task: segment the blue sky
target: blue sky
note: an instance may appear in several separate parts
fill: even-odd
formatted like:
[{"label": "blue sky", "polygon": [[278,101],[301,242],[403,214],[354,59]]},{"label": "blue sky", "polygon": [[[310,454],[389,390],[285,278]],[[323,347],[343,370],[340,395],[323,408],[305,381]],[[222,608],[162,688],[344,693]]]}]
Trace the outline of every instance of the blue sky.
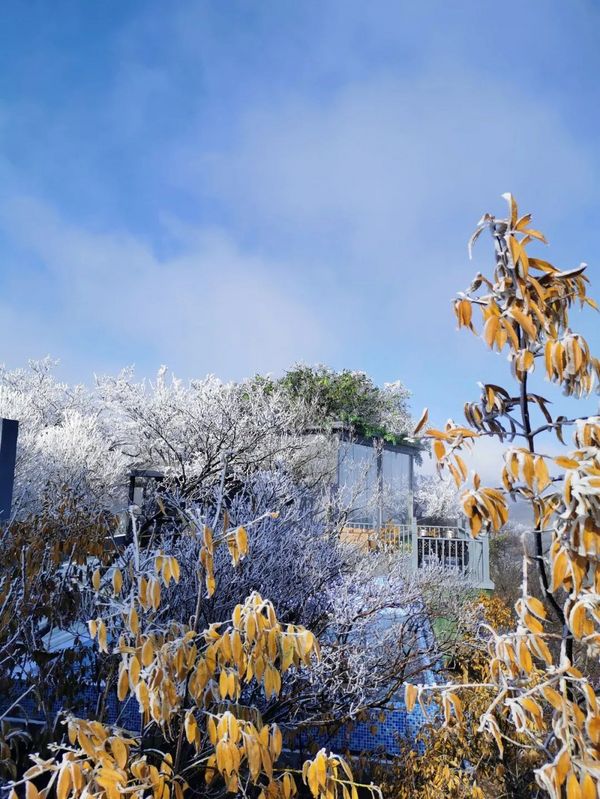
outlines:
[{"label": "blue sky", "polygon": [[[490,262],[486,243],[479,245],[474,264],[468,261],[465,242],[483,211],[503,212],[501,193],[510,190],[551,239],[547,257],[566,268],[585,260],[600,295],[600,248],[597,231],[600,208],[600,5],[592,0],[505,2],[268,1],[158,2],[5,0],[0,31],[0,360],[13,367],[49,353],[61,359],[63,376],[83,381],[133,363],[140,375],[152,376],[163,362],[183,378],[213,372],[227,379],[280,370],[298,360],[366,370],[380,382],[402,379],[413,391],[415,411],[428,404],[436,421],[458,415],[465,399],[476,398],[478,379],[500,380],[507,365],[502,357],[488,354],[480,341],[456,331],[449,298]],[[600,351],[599,317],[588,314],[579,326]]]}]

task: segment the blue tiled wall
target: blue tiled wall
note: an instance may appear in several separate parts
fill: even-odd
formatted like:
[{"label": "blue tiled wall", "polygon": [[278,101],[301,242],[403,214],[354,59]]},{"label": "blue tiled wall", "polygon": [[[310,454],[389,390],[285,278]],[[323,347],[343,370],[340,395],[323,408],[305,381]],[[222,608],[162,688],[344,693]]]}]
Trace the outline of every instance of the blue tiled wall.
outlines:
[{"label": "blue tiled wall", "polygon": [[[387,710],[382,721],[379,712],[374,712],[368,720],[349,724],[330,736],[312,734],[311,738],[332,751],[360,753],[365,752],[378,752],[391,755],[399,752],[402,740],[414,741],[420,729],[426,720],[419,704],[408,714],[402,697],[398,696],[391,710]],[[141,720],[136,699],[131,697],[123,703],[119,703],[114,692],[107,699],[107,721],[133,732],[140,732]],[[96,711],[99,690],[96,684],[87,684],[77,698],[77,707],[73,709],[74,714],[93,719]],[[30,695],[21,703],[22,710],[15,709],[10,716],[33,720],[43,718]],[[424,625],[419,637],[420,651],[434,651],[434,635],[429,625]],[[425,671],[420,674],[419,681],[429,683],[438,681],[435,662],[425,664]],[[0,697],[0,713],[8,707],[25,688],[16,683],[12,697]],[[55,701],[51,711],[56,714],[62,710],[60,702]]]},{"label": "blue tiled wall", "polygon": [[[315,735],[318,744],[332,751],[343,752],[348,751],[352,753],[373,752],[390,755],[398,754],[403,742],[414,742],[422,726],[428,721],[418,703],[412,711],[407,713],[403,695],[397,697],[392,708],[383,713],[383,719],[380,718],[380,711],[373,712],[368,720],[349,724],[330,736]],[[419,649],[424,652],[435,652],[435,637],[430,624],[424,622],[419,634]],[[427,684],[439,683],[440,679],[438,674],[440,663],[431,659],[428,663],[424,663],[424,671],[419,674],[419,682]],[[432,713],[436,711],[432,706]]]},{"label": "blue tiled wall", "polygon": [[[139,732],[141,723],[137,700],[132,696],[122,703],[118,701],[116,694],[112,693],[107,698],[107,723],[116,725],[133,732]],[[73,715],[84,717],[94,718],[99,695],[98,686],[89,684],[82,688],[81,692],[78,696],[76,705],[73,709]],[[43,715],[30,694],[24,698],[22,702],[7,715],[12,718],[18,718],[27,721],[38,721],[43,719]],[[10,696],[4,696],[0,698],[0,713],[7,709],[24,691],[26,686],[16,682],[13,691]],[[56,700],[52,703],[51,712],[54,716],[64,709],[60,701]]]}]

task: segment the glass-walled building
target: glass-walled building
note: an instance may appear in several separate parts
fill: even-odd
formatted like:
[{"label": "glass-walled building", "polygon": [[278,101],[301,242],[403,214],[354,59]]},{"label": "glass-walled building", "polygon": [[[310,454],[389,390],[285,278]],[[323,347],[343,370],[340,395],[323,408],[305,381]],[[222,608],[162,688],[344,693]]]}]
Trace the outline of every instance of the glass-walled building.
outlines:
[{"label": "glass-walled building", "polygon": [[489,537],[483,534],[473,540],[456,519],[430,525],[424,519],[415,519],[413,501],[413,477],[415,460],[420,448],[408,444],[394,445],[377,438],[351,437],[341,430],[337,445],[337,474],[335,491],[346,521],[341,532],[343,541],[365,551],[381,551],[411,556],[414,569],[437,565],[457,570],[475,586],[487,589],[494,588],[489,573]]},{"label": "glass-walled building", "polygon": [[348,521],[353,524],[377,528],[392,524],[410,524],[413,518],[413,462],[418,449],[414,447],[390,444],[379,439],[355,438],[347,441],[340,437],[337,459],[337,488],[340,502],[348,511]]}]

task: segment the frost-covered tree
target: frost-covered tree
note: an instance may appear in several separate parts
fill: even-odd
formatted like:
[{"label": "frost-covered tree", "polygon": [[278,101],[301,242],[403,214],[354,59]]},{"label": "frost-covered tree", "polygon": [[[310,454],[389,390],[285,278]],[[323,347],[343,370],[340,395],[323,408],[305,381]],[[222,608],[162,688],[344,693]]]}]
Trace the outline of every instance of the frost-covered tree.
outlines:
[{"label": "frost-covered tree", "polygon": [[114,508],[115,503],[122,499],[128,460],[119,450],[110,446],[109,431],[101,408],[90,391],[80,385],[70,386],[57,380],[54,375],[55,362],[48,358],[41,361],[31,361],[28,369],[7,370],[0,367],[0,417],[19,420],[19,426],[14,503],[15,513],[21,517],[32,511],[38,511],[49,501],[55,501],[60,494],[68,494],[93,512]]},{"label": "frost-covered tree", "polygon": [[[440,470],[447,470],[462,489],[461,503],[474,538],[484,531],[498,532],[509,519],[509,499],[526,501],[532,514],[524,539],[519,597],[515,604],[517,622],[510,632],[494,630],[489,643],[489,663],[480,686],[487,691],[487,703],[480,716],[479,731],[495,738],[499,749],[519,736],[519,745],[539,758],[535,774],[540,789],[553,799],[597,796],[600,791],[600,700],[597,665],[600,648],[600,417],[592,413],[572,418],[551,413],[549,400],[533,389],[540,375],[568,396],[586,399],[599,384],[600,360],[593,355],[586,339],[570,327],[573,306],[599,308],[589,295],[586,264],[563,271],[530,251],[533,244],[546,241],[543,234],[531,227],[531,214],[520,215],[514,197],[507,193],[508,213],[506,219],[484,214],[469,244],[488,231],[492,244],[492,268],[487,276],[478,271],[469,287],[455,298],[454,307],[459,326],[475,332],[475,312],[481,312],[482,337],[491,350],[507,353],[513,377],[507,387],[484,382],[480,399],[465,404],[465,425],[448,421],[443,429],[427,429]],[[485,486],[477,473],[467,487],[468,470],[462,456],[465,450],[487,436],[505,444],[496,486]],[[466,685],[441,688],[446,724],[462,724],[465,716],[459,695]],[[406,687],[409,704],[429,693],[438,693],[439,686]],[[571,430],[573,447],[555,458],[553,438],[567,448],[565,436]]]},{"label": "frost-covered tree", "polygon": [[[305,762],[300,778],[281,759],[285,728],[268,718],[269,707],[285,706],[284,680],[287,674],[310,670],[319,656],[319,646],[314,634],[301,625],[282,622],[273,603],[255,590],[239,598],[227,614],[209,623],[218,583],[226,582],[226,575],[215,569],[215,557],[220,549],[227,549],[234,568],[250,553],[247,529],[240,525],[231,526],[220,495],[212,525],[199,507],[184,507],[164,494],[163,512],[167,518],[160,543],[141,539],[134,521],[132,544],[115,542],[109,557],[95,563],[70,564],[57,591],[57,598],[73,583],[88,596],[80,605],[88,617],[88,628],[97,657],[108,662],[104,680],[122,702],[129,697],[139,705],[141,729],[127,731],[94,715],[89,717],[67,714],[68,736],[59,735],[50,758],[32,754],[33,765],[12,788],[24,783],[26,797],[38,796],[37,782],[45,796],[54,786],[58,799],[81,799],[88,796],[116,799],[125,791],[136,797],[182,797],[189,792],[209,796],[224,794],[289,799],[297,793],[297,783],[303,781],[315,799],[336,799],[356,790],[351,771],[341,757],[322,750]],[[184,541],[198,552],[192,568],[182,575],[182,562],[173,553]],[[261,520],[260,516],[249,522],[249,527]]]},{"label": "frost-covered tree", "polygon": [[225,383],[213,376],[185,383],[173,377],[169,380],[163,367],[156,381],[135,381],[130,371],[123,372],[116,378],[104,378],[98,381],[98,400],[110,423],[111,447],[125,454],[135,466],[161,468],[184,495],[192,497],[218,483],[226,460],[226,482],[233,483],[258,470],[284,466],[300,475],[303,469],[316,455],[314,439],[305,436],[314,414],[308,403],[291,398],[282,388],[268,387],[256,380]]},{"label": "frost-covered tree", "polygon": [[153,468],[163,471],[168,482],[189,497],[213,489],[227,461],[227,486],[233,487],[246,476],[263,468],[284,468],[305,479],[317,482],[324,477],[322,452],[327,441],[304,435],[316,418],[314,408],[278,387],[267,389],[258,380],[225,383],[212,376],[186,383],[173,377],[168,379],[163,367],[155,381],[136,381],[130,369],[113,378],[99,378],[93,388],[66,385],[55,378],[53,370],[55,363],[48,359],[14,371],[0,370],[0,416],[20,420],[14,509],[20,517],[41,510],[45,498],[67,492],[93,513],[108,510],[121,510],[126,507],[128,474],[132,468]]},{"label": "frost-covered tree", "polygon": [[[255,591],[273,597],[280,618],[287,623],[305,622],[321,641],[322,661],[307,681],[302,675],[294,675],[293,684],[283,686],[290,692],[286,708],[277,707],[280,722],[288,712],[305,727],[349,721],[368,708],[383,708],[392,704],[404,679],[441,667],[444,654],[450,653],[471,619],[464,611],[471,590],[460,575],[442,568],[427,569],[414,573],[407,558],[397,555],[366,555],[341,541],[340,530],[344,523],[344,510],[325,513],[313,490],[296,484],[284,473],[262,472],[253,476],[236,496],[226,517],[233,527],[251,514],[260,516],[257,523],[247,528],[249,547],[254,557],[242,560],[210,604],[203,608],[203,623],[209,624],[231,612],[237,596]],[[197,545],[187,537],[180,537],[169,543],[171,533],[166,530],[158,545],[173,552],[182,564],[182,580],[192,577],[193,565],[198,561]],[[427,634],[433,617],[452,619],[453,625],[439,633],[435,647]],[[228,551],[223,549],[214,556],[216,573],[227,568]],[[198,505],[186,510],[200,518],[204,511]],[[192,613],[192,606],[177,610],[183,619]],[[169,607],[177,601],[174,594]]]},{"label": "frost-covered tree", "polygon": [[[357,718],[364,710],[386,707],[395,697],[402,682],[430,670],[464,625],[466,588],[456,576],[437,569],[413,575],[402,558],[364,557],[339,540],[341,520],[324,513],[315,488],[297,483],[284,469],[262,470],[247,477],[225,509],[224,478],[211,490],[197,492],[202,499],[190,499],[183,491],[163,492],[158,501],[161,518],[142,538],[134,518],[132,541],[108,537],[93,559],[64,556],[45,580],[52,605],[68,593],[75,605],[47,621],[73,633],[75,647],[82,621],[87,621],[94,644],[92,657],[103,696],[112,691],[138,702],[143,723],[141,734],[127,733],[106,723],[101,702],[95,709],[93,721],[71,715],[69,722],[70,745],[62,741],[53,760],[39,759],[25,777],[60,780],[66,767],[71,775],[63,796],[80,797],[84,785],[108,799],[116,797],[110,786],[120,782],[141,796],[152,789],[152,766],[173,794],[184,795],[188,784],[202,776],[207,796],[224,789],[235,794],[291,798],[300,779],[284,766],[274,769],[284,738],[292,748],[297,734],[318,738],[323,728]],[[19,622],[33,576],[12,574],[14,623],[5,652],[13,670],[43,653],[41,635],[29,644],[28,626]],[[303,776],[313,797],[345,796],[344,785],[350,789],[351,775],[340,773],[340,759],[322,750],[307,766]],[[434,651],[422,633],[429,617],[442,610],[455,624]],[[82,672],[65,673],[63,668],[30,675],[34,693],[50,692],[49,677],[76,682]],[[61,694],[65,712],[78,700]],[[311,632],[299,624],[309,620]],[[80,529],[76,539],[87,541]]]},{"label": "frost-covered tree", "polygon": [[92,512],[126,508],[128,473],[133,467],[162,470],[168,483],[187,497],[201,499],[197,492],[211,492],[220,479],[223,463],[227,461],[226,494],[232,495],[247,476],[261,469],[286,469],[298,480],[317,485],[332,478],[330,460],[325,453],[334,445],[329,436],[333,422],[346,423],[357,432],[395,439],[406,435],[412,426],[408,405],[409,392],[399,382],[379,388],[364,373],[298,366],[279,380],[258,377],[238,382],[224,382],[213,376],[184,382],[169,374],[163,366],[154,380],[136,380],[132,370],[125,370],[116,377],[99,377],[93,387],[70,386],[55,378],[54,362],[49,359],[30,363],[29,369],[0,370],[0,416],[20,420],[15,498],[15,509],[19,516],[41,509],[45,497],[69,492]]},{"label": "frost-covered tree", "polygon": [[[216,630],[221,620],[233,618],[241,597],[269,596],[281,630],[304,623],[320,641],[321,659],[309,669],[284,669],[276,696],[264,695],[264,683],[249,681],[235,703],[253,706],[264,724],[276,723],[289,734],[291,747],[297,735],[319,739],[322,731],[356,719],[366,710],[387,707],[396,700],[401,683],[440,666],[443,655],[451,653],[469,618],[463,611],[468,595],[467,585],[456,575],[437,568],[412,574],[409,564],[400,556],[374,555],[368,558],[339,539],[344,513],[332,508],[326,513],[316,487],[298,483],[286,469],[257,471],[244,479],[226,509],[222,481],[199,493],[202,499],[191,499],[181,491],[163,492],[158,498],[159,511],[143,537],[134,517],[132,540],[113,537],[109,528],[92,528],[90,520],[68,507],[56,508],[4,529],[5,559],[2,572],[7,599],[0,632],[1,677],[21,676],[20,691],[41,708],[50,730],[53,722],[53,702],[80,717],[84,708],[77,688],[83,681],[97,685],[98,701],[92,709],[96,719],[106,725],[106,697],[119,690],[119,664],[125,651],[115,645],[120,636],[132,635],[131,602],[141,619],[148,612],[151,624],[143,635],[157,635],[159,630],[189,629]],[[101,641],[100,653],[86,643],[85,625],[91,618],[96,636],[101,618],[113,637]],[[432,640],[423,635],[432,619],[441,616],[452,621],[432,649]],[[56,653],[49,645],[55,633],[72,639],[69,647]],[[148,607],[150,591],[159,591],[161,603]],[[176,570],[177,582],[163,574],[166,563]],[[178,748],[167,735],[173,758]],[[11,568],[21,556],[23,570]],[[98,595],[89,585],[101,585]],[[173,716],[173,730],[181,721]],[[11,692],[11,704],[20,699]],[[253,557],[241,557],[247,549]]]},{"label": "frost-covered tree", "polygon": [[[177,776],[170,787],[178,792],[190,761],[209,777],[216,767],[225,783],[234,785],[233,772],[213,757],[206,737],[197,748],[196,732],[210,715],[222,725],[224,705],[249,736],[236,739],[240,761],[236,779],[251,780],[279,797],[284,784],[250,768],[253,732],[242,724],[252,717],[256,732],[275,723],[290,734],[313,735],[395,701],[401,683],[431,669],[452,649],[468,617],[462,611],[467,590],[461,579],[440,569],[413,574],[403,558],[383,555],[366,558],[339,537],[349,509],[329,501],[331,428],[335,415],[325,416],[314,398],[293,393],[288,387],[255,378],[235,385],[210,378],[183,383],[160,372],[156,381],[136,381],[131,372],[98,380],[93,389],[67,387],[53,377],[50,361],[23,371],[0,373],[0,413],[22,420],[17,481],[20,514],[2,532],[0,643],[0,679],[5,687],[18,674],[23,695],[40,707],[50,731],[55,698],[63,709],[82,714],[83,707],[78,688],[82,680],[97,686],[98,700],[92,714],[102,727],[72,720],[71,731],[95,775],[99,762],[84,746],[93,732],[99,753],[107,740],[120,740],[129,757],[123,761],[120,742],[117,765],[134,785],[148,740],[162,737],[162,750]],[[115,535],[115,513],[127,509],[127,473],[131,468],[158,468],[166,477],[142,509],[131,508],[131,536]],[[106,726],[107,696],[133,694],[144,712],[144,734],[134,742]],[[262,655],[242,639],[244,657],[229,658],[239,613],[248,618],[265,613],[274,631]],[[186,683],[195,679],[172,655],[191,661],[201,653],[210,668],[207,681],[192,696]],[[434,648],[421,632],[439,614],[453,621]],[[402,413],[402,388],[389,388],[378,412]],[[213,665],[211,642],[225,628],[229,636]],[[299,629],[305,624],[321,642],[321,662],[312,660],[314,638]],[[168,694],[155,694],[155,676],[170,674]],[[56,633],[72,642],[57,653],[50,644]],[[318,768],[334,769],[336,765],[322,756]],[[86,622],[101,649],[89,645]],[[252,661],[252,673],[239,669]],[[239,703],[251,714],[238,715]]]},{"label": "frost-covered tree", "polygon": [[418,517],[423,518],[445,520],[454,520],[462,517],[462,510],[460,502],[460,493],[452,479],[446,477],[442,478],[426,475],[419,475],[415,491],[415,510]]}]

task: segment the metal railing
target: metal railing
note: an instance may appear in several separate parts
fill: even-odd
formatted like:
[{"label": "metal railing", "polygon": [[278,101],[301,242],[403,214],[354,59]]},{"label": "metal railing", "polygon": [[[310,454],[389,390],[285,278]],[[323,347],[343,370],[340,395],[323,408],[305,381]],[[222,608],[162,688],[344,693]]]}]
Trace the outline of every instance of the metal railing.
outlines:
[{"label": "metal railing", "polygon": [[482,539],[473,539],[457,526],[405,524],[388,523],[376,528],[371,524],[348,522],[341,531],[341,539],[346,543],[355,545],[365,552],[376,551],[410,555],[414,569],[437,565],[456,570],[468,578],[473,585],[488,588],[492,586],[489,576],[489,555]]},{"label": "metal railing", "polygon": [[371,523],[359,523],[349,522],[342,528],[341,537],[344,542],[356,544],[360,548],[367,551],[403,552],[409,555],[412,551],[412,545],[413,531],[411,525],[389,524],[382,525],[379,529],[375,529]]}]

